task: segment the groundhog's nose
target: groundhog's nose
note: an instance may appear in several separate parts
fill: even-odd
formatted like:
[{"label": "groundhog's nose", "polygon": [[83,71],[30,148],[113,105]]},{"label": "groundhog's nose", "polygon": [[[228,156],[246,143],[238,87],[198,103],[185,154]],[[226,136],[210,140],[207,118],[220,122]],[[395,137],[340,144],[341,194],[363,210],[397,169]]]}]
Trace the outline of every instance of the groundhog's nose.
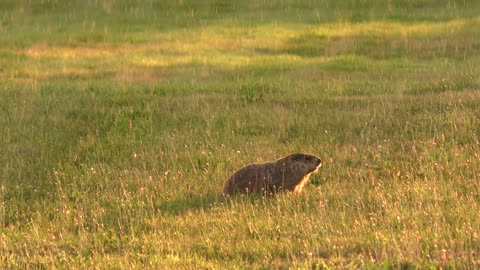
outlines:
[{"label": "groundhog's nose", "polygon": [[318,165],[321,166],[322,164],[322,162],[320,158],[317,158],[317,165],[318,163],[317,167]]}]

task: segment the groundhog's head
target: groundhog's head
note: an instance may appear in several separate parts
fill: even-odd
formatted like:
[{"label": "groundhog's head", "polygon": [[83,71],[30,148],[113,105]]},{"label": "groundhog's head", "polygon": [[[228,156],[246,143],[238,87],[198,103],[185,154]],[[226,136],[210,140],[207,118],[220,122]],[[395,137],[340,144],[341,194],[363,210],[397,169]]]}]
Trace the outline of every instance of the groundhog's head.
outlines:
[{"label": "groundhog's head", "polygon": [[292,154],[284,158],[286,165],[288,164],[292,170],[293,169],[296,172],[301,172],[305,175],[316,171],[321,167],[322,163],[321,159],[315,156],[310,155],[301,153],[295,153],[297,154]]}]

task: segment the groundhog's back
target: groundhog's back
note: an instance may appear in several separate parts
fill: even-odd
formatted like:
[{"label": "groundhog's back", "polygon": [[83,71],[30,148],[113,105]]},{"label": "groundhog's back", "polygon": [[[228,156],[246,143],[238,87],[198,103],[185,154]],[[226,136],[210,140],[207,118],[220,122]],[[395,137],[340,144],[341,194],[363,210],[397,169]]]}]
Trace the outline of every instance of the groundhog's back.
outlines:
[{"label": "groundhog's back", "polygon": [[269,163],[255,164],[251,164],[244,167],[235,172],[227,181],[224,186],[223,193],[225,195],[232,195],[236,192],[240,191],[241,192],[258,192],[265,188],[266,180],[271,179],[271,175],[273,167],[275,166],[275,162],[267,162]]}]

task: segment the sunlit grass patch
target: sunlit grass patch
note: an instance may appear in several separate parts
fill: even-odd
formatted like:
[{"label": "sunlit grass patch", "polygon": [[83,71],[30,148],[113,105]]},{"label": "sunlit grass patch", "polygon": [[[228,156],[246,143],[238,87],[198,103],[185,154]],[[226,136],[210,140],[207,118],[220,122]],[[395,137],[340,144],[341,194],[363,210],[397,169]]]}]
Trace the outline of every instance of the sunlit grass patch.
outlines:
[{"label": "sunlit grass patch", "polygon": [[[193,79],[215,78],[228,80],[237,72],[239,77],[250,68],[266,71],[265,76],[275,76],[299,69],[307,75],[319,73],[321,79],[323,71],[333,71],[332,77],[351,72],[366,72],[383,68],[384,61],[400,62],[397,59],[403,59],[403,71],[415,70],[418,65],[424,65],[424,61],[436,62],[438,57],[465,60],[465,56],[474,54],[478,47],[475,29],[478,24],[478,17],[440,22],[400,23],[388,21],[379,21],[360,23],[331,23],[323,25],[308,25],[304,27],[299,24],[262,24],[249,27],[238,25],[234,23],[223,26],[209,25],[196,28],[154,33],[148,42],[133,44],[122,42],[105,42],[86,46],[39,43],[20,49],[5,48],[4,54],[16,64],[3,66],[2,77],[21,80],[49,78],[86,79],[90,78],[95,79],[110,78],[130,81],[181,80],[193,72]],[[94,71],[101,68],[102,72]]]},{"label": "sunlit grass patch", "polygon": [[451,56],[464,57],[466,53],[470,53],[476,51],[478,47],[476,33],[471,26],[480,24],[478,18],[463,20],[456,20],[444,23],[423,23],[413,24],[382,21],[363,23],[341,23],[308,28],[281,42],[277,48],[264,48],[265,51],[280,53],[288,53],[308,57],[339,55],[344,54],[357,54],[379,59],[396,57],[415,58],[426,58]]}]

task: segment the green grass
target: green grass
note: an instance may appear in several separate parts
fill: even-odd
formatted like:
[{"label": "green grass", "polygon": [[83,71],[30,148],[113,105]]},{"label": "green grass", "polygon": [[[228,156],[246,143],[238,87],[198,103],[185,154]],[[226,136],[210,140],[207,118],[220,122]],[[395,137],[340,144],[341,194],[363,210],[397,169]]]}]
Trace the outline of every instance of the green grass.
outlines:
[{"label": "green grass", "polygon": [[[480,5],[474,1],[263,1],[127,1],[23,1],[3,0],[0,4],[0,269],[59,269],[184,269],[207,268],[221,269],[454,268],[478,268],[480,264],[480,155],[480,16]],[[249,163],[268,161],[299,150],[321,157],[325,164],[299,196],[284,192],[273,198],[239,196],[227,201],[220,194],[223,184],[235,170]]]}]

